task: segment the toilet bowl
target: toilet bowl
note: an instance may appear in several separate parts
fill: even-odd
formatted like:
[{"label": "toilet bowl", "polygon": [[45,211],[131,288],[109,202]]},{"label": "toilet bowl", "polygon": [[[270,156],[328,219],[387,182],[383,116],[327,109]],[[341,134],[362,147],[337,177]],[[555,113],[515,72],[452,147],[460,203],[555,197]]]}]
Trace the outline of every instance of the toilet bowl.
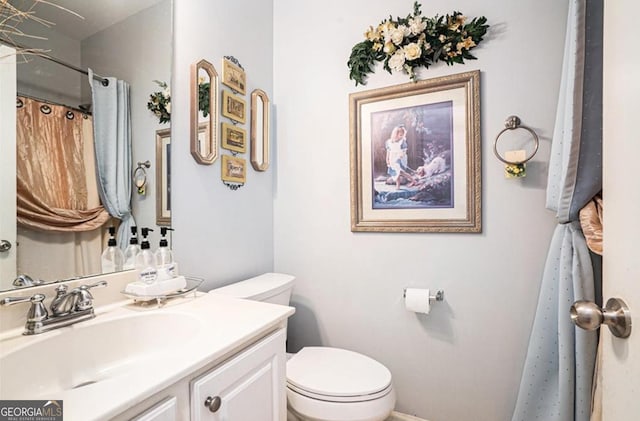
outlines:
[{"label": "toilet bowl", "polygon": [[[305,347],[288,359],[286,367],[287,382],[286,386],[288,417],[288,421],[383,421],[390,415],[394,407],[396,398],[390,371],[378,361],[359,353],[343,349],[327,347]],[[268,273],[253,278],[210,291],[214,293],[284,305],[288,305],[295,278],[288,274]]]},{"label": "toilet bowl", "polygon": [[364,355],[343,349],[326,347],[305,347],[287,362],[287,395],[288,409],[301,420],[308,421],[380,421],[385,419],[391,412],[395,403],[395,394],[391,381],[391,374],[388,369],[378,362]]}]

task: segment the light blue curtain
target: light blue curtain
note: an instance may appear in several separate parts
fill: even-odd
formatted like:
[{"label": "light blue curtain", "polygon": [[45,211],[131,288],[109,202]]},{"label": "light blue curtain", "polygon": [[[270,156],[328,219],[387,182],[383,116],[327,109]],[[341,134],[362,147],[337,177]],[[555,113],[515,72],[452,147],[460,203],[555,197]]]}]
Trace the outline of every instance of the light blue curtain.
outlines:
[{"label": "light blue curtain", "polygon": [[595,301],[595,285],[591,259],[578,219],[579,211],[602,187],[602,0],[570,0],[561,85],[554,131],[547,190],[547,208],[556,212],[559,224],[554,232],[546,262],[533,326],[518,396],[512,421],[589,421],[591,412],[591,396],[597,344],[597,333],[584,331],[571,323],[569,311],[571,304],[578,300]]},{"label": "light blue curtain", "polygon": [[103,204],[110,215],[121,220],[117,236],[119,245],[123,250],[128,245],[130,234],[130,227],[136,224],[131,211],[131,171],[132,165],[131,128],[129,86],[126,82],[112,78],[106,78],[109,82],[107,87],[93,77],[93,71],[89,69],[89,79],[92,90],[94,133],[95,152],[98,177],[98,190]]}]

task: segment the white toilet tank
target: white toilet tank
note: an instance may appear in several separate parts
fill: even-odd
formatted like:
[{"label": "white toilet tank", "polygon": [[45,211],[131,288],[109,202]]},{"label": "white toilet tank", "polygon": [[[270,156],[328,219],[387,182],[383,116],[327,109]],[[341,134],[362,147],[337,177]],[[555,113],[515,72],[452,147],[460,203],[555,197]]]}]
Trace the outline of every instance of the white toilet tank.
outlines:
[{"label": "white toilet tank", "polygon": [[291,275],[278,273],[266,273],[255,277],[219,288],[209,291],[212,293],[226,295],[234,297],[283,305],[289,305],[289,303],[295,277]]}]

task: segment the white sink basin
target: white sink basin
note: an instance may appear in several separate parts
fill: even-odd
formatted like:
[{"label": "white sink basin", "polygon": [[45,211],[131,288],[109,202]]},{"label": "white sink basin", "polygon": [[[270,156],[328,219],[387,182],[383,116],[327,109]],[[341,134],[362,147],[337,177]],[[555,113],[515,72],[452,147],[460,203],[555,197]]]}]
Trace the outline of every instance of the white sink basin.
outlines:
[{"label": "white sink basin", "polygon": [[99,315],[94,319],[33,337],[14,339],[20,343],[0,358],[0,387],[3,399],[32,399],[36,396],[62,392],[83,387],[127,373],[143,361],[147,365],[155,360],[174,354],[203,332],[203,323],[201,319],[187,313],[174,312],[170,311],[128,314],[121,316],[103,317]]}]

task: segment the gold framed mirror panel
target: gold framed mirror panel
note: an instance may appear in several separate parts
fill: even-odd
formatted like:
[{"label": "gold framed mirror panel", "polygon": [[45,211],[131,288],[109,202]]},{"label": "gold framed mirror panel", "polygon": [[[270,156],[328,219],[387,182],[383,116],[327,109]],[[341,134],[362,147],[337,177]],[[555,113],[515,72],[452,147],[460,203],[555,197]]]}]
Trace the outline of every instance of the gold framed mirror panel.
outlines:
[{"label": "gold framed mirror panel", "polygon": [[251,95],[251,115],[250,138],[250,160],[253,167],[256,171],[266,171],[269,166],[270,129],[269,125],[270,113],[269,114],[270,104],[267,93],[260,89],[255,89]]},{"label": "gold framed mirror panel", "polygon": [[[212,64],[203,59],[191,65],[191,82],[190,91],[191,95],[190,114],[190,131],[191,135],[190,144],[191,153],[198,164],[209,165],[214,163],[218,156],[217,128],[218,124],[218,86],[219,76]],[[204,134],[202,127],[206,127]]]}]

